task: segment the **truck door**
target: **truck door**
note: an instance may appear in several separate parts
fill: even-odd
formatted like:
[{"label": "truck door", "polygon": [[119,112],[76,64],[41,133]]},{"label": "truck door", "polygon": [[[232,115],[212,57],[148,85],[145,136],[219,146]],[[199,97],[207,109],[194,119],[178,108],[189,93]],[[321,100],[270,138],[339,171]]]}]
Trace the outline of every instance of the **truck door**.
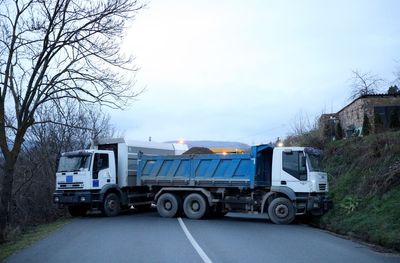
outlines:
[{"label": "truck door", "polygon": [[[114,144],[106,144],[98,145],[98,149],[101,150],[109,150],[114,152],[114,157],[116,173],[118,175],[118,144],[116,143]],[[118,183],[118,176],[117,175],[116,179]]]},{"label": "truck door", "polygon": [[282,151],[282,159],[281,182],[281,186],[286,186],[290,187],[293,191],[298,192],[310,192],[309,186],[307,180],[308,180],[306,164],[306,159],[303,151]]},{"label": "truck door", "polygon": [[93,180],[93,188],[98,189],[103,187],[104,185],[109,184],[115,184],[115,177],[114,179],[110,170],[109,155],[110,154],[104,153],[95,153],[93,165],[93,174],[92,172]]}]

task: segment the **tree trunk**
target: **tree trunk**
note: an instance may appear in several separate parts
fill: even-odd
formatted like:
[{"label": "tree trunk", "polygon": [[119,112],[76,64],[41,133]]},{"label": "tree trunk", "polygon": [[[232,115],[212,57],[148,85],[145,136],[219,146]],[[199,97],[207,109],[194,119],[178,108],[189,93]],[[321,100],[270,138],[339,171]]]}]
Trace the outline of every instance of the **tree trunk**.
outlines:
[{"label": "tree trunk", "polygon": [[14,178],[15,166],[17,158],[15,155],[10,158],[5,158],[4,169],[2,178],[1,182],[0,205],[0,241],[4,241],[7,235],[6,230],[7,226],[9,226],[11,222],[11,218],[12,192],[13,180]]}]

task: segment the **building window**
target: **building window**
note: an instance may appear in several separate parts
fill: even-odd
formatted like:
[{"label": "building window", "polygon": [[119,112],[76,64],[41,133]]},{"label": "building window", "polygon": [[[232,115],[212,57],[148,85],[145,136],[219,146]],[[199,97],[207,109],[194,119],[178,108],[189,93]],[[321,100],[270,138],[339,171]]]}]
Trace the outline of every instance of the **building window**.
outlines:
[{"label": "building window", "polygon": [[374,114],[377,115],[379,115],[374,118],[378,117],[381,119],[384,128],[389,128],[390,122],[390,116],[391,112],[396,110],[400,112],[400,106],[376,106],[378,107],[374,107]]}]

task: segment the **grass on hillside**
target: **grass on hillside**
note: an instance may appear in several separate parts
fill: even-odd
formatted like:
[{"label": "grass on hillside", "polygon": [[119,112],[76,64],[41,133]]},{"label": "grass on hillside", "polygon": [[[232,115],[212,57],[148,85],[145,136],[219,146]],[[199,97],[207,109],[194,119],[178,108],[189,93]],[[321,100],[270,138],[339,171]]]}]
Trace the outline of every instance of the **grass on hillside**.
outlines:
[{"label": "grass on hillside", "polygon": [[328,145],[325,150],[325,160],[327,171],[330,176],[330,191],[334,204],[334,208],[320,219],[319,226],[335,232],[352,236],[390,248],[400,250],[400,132],[387,132],[389,133],[376,134],[360,138],[355,138],[333,142]]},{"label": "grass on hillside", "polygon": [[52,232],[58,229],[70,221],[65,219],[46,224],[41,225],[32,227],[18,237],[17,237],[15,241],[11,241],[0,244],[0,262],[6,258],[14,253],[27,247],[37,241],[43,238]]}]

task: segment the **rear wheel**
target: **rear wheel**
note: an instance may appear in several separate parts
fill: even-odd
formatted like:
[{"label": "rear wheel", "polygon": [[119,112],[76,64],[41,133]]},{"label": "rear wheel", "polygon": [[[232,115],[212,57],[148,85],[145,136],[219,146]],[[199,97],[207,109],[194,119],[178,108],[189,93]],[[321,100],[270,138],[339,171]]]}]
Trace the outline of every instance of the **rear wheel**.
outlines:
[{"label": "rear wheel", "polygon": [[160,216],[170,218],[176,216],[179,212],[181,205],[181,200],[179,196],[175,194],[169,193],[164,193],[158,198],[157,203],[157,210]]},{"label": "rear wheel", "polygon": [[205,216],[208,211],[208,204],[204,197],[200,194],[196,193],[192,193],[187,196],[184,201],[183,208],[185,214],[188,218],[193,219],[200,219]]},{"label": "rear wheel", "polygon": [[89,208],[86,206],[68,206],[68,210],[71,216],[74,217],[82,216],[86,215],[87,212]]},{"label": "rear wheel", "polygon": [[103,203],[102,210],[103,215],[110,217],[115,216],[119,214],[121,208],[120,199],[118,195],[114,193],[109,193],[105,198]]},{"label": "rear wheel", "polygon": [[289,224],[294,220],[295,216],[295,209],[292,202],[288,199],[283,197],[279,197],[272,200],[268,207],[268,214],[270,218],[271,221],[276,224]]}]

